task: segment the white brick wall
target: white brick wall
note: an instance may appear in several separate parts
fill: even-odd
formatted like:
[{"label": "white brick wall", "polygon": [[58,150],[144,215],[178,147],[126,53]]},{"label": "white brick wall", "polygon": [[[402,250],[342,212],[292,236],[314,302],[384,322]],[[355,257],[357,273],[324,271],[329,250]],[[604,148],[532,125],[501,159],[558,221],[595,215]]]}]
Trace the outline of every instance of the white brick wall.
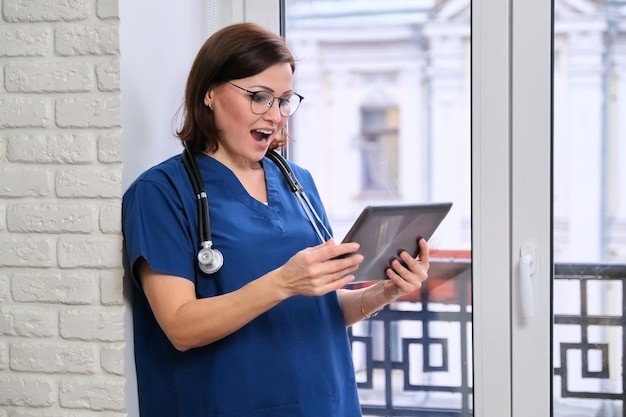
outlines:
[{"label": "white brick wall", "polygon": [[122,287],[120,212],[121,184],[121,140],[118,0],[0,0],[0,198],[0,417],[117,417],[126,415],[124,392],[124,301]]}]

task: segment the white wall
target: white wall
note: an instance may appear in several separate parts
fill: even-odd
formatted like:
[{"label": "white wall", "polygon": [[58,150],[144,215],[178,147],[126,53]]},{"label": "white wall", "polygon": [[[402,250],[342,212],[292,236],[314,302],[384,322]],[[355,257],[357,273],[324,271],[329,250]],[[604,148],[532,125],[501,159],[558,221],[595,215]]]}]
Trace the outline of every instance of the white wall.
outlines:
[{"label": "white wall", "polygon": [[[199,0],[189,0],[182,2],[143,0],[121,0],[119,6],[120,21],[121,79],[122,158],[124,164],[122,183],[124,191],[136,177],[147,168],[182,150],[180,143],[174,134],[177,127],[176,113],[182,103],[187,75],[197,51],[212,30],[215,19],[215,1]],[[132,337],[132,306],[128,305],[125,316],[125,339],[126,409],[129,417],[138,416],[138,411]]]},{"label": "white wall", "polygon": [[123,184],[125,189],[142,171],[168,156],[180,152],[182,148],[174,133],[178,125],[175,121],[176,113],[182,102],[187,74],[196,53],[210,32],[210,22],[215,20],[214,2],[204,0],[190,0],[183,2],[173,2],[146,0],[120,0],[120,28],[122,107],[122,150],[124,163]]}]

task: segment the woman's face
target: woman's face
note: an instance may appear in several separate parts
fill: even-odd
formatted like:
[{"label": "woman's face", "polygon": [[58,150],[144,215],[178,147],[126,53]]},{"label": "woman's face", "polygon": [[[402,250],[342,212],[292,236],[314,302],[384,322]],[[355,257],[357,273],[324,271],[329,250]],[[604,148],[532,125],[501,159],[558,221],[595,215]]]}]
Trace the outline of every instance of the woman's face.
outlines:
[{"label": "woman's face", "polygon": [[293,94],[293,78],[290,63],[280,63],[272,66],[260,73],[250,77],[233,80],[207,92],[204,103],[212,106],[215,119],[216,126],[220,133],[218,150],[212,154],[219,159],[226,159],[238,165],[249,165],[258,166],[258,162],[263,158],[272,141],[279,135],[286,124],[288,118],[280,114],[277,98],[268,111],[262,114],[255,114],[251,109],[251,95],[240,88],[254,92],[267,91],[273,96],[281,98]]}]

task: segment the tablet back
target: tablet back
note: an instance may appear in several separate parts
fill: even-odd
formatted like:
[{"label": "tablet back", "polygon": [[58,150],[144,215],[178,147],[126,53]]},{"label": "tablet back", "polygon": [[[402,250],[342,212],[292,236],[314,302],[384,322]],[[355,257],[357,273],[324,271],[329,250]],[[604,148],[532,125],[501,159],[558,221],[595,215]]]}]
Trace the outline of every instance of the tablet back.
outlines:
[{"label": "tablet back", "polygon": [[385,271],[390,265],[391,260],[398,257],[399,251],[405,250],[414,256],[418,254],[417,238],[421,236],[428,241],[451,209],[452,203],[437,203],[410,205],[366,206],[344,238],[342,242],[357,242],[361,245],[358,253],[362,254],[365,258],[358,270],[354,272],[357,281],[374,281],[386,279]]}]

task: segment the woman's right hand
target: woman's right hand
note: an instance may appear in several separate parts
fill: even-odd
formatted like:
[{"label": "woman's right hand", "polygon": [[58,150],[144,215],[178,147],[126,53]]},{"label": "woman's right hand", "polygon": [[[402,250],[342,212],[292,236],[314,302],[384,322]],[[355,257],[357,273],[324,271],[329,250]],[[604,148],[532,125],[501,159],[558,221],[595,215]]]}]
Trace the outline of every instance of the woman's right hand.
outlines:
[{"label": "woman's right hand", "polygon": [[356,270],[364,258],[359,254],[350,255],[359,249],[359,243],[343,243],[337,244],[331,239],[323,244],[305,249],[298,252],[285,264],[277,270],[278,284],[287,291],[288,296],[297,295],[319,296],[341,288],[353,281],[355,277],[350,273]]}]

